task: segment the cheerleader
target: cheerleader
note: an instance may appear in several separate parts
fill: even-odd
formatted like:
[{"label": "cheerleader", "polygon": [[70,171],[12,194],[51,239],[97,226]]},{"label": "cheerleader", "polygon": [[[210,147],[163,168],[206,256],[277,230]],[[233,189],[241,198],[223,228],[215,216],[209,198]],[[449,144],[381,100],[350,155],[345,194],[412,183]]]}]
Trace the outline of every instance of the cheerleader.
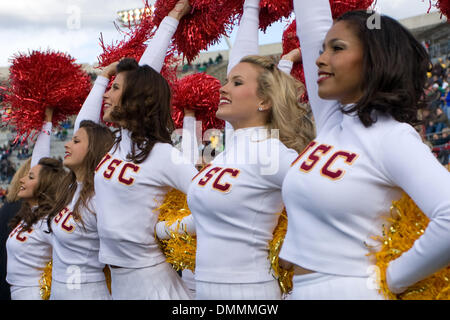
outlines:
[{"label": "cheerleader", "polygon": [[[98,121],[103,95],[105,107],[103,119],[119,126],[116,142],[97,166],[94,180],[96,196],[94,202],[98,220],[97,224],[100,241],[99,260],[110,266],[112,282],[111,286],[113,299],[191,299],[190,293],[177,274],[167,262],[155,239],[154,229],[157,221],[157,208],[170,188],[175,188],[186,193],[191,179],[197,172],[193,164],[186,163],[183,159],[181,153],[172,146],[170,130],[173,126],[170,111],[170,89],[166,80],[158,73],[162,68],[167,48],[180,20],[190,10],[189,1],[181,0],[162,22],[138,64],[134,59],[123,59],[114,67],[108,68],[107,73],[96,80],[97,87],[93,89],[90,102],[84,105],[78,117]],[[104,93],[109,80],[114,75],[116,76],[111,88],[108,92]]]},{"label": "cheerleader", "polygon": [[412,248],[390,264],[387,270],[387,281],[391,292],[400,293],[413,284],[447,266],[450,260],[450,174],[438,162],[412,126],[417,122],[417,110],[424,105],[424,86],[430,59],[425,50],[404,27],[389,17],[379,16],[380,28],[369,28],[367,22],[373,17],[364,11],[348,12],[332,23],[329,0],[306,1],[294,0],[294,6],[297,22],[297,30],[301,44],[309,99],[316,123],[317,137],[299,156],[283,182],[283,198],[289,218],[287,231],[280,257],[293,264],[294,273],[292,299],[382,299],[373,283],[374,262],[369,259],[370,249],[378,245],[372,236],[381,236],[383,220],[382,215],[388,213],[393,200],[399,199],[401,188],[408,194],[429,218],[430,222],[424,234],[417,240]]},{"label": "cheerleader", "polygon": [[57,189],[64,174],[63,166],[59,161],[48,157],[50,153],[50,136],[52,128],[52,122],[53,108],[47,108],[45,112],[45,123],[34,147],[29,174],[20,180],[20,189],[17,195],[22,201],[21,208],[15,217],[11,220],[10,225],[13,230],[10,234],[6,244],[7,252],[7,275],[6,280],[11,286],[11,300],[41,300],[39,281],[47,264],[51,259],[52,253],[51,236],[48,232],[46,221],[47,214],[54,202]]},{"label": "cheerleader", "polygon": [[0,300],[11,300],[10,286],[6,281],[6,269],[7,263],[6,242],[10,234],[9,221],[17,214],[21,207],[21,201],[17,194],[20,190],[20,180],[27,175],[30,169],[31,158],[29,158],[25,161],[24,161],[15,173],[8,187],[4,204],[0,209],[0,240],[1,244],[0,253]]},{"label": "cheerleader", "polygon": [[77,118],[74,128],[74,134],[71,140],[65,144],[64,166],[71,170],[61,182],[54,206],[47,219],[47,223],[51,232],[53,232],[52,243],[53,250],[52,259],[52,279],[50,300],[109,300],[110,296],[105,279],[104,269],[105,265],[99,261],[98,255],[99,251],[99,239],[97,231],[96,211],[92,204],[94,195],[94,175],[96,166],[111,147],[114,140],[114,135],[108,128],[87,120],[80,122]]},{"label": "cheerleader", "polygon": [[306,110],[298,104],[299,86],[292,77],[284,73],[268,58],[257,56],[258,48],[259,0],[245,0],[244,11],[228,68],[227,82],[220,90],[221,100],[216,116],[228,122],[226,149],[220,154],[194,178],[187,196],[188,204],[196,223],[197,244],[195,277],[197,299],[281,299],[281,293],[278,283],[271,273],[268,257],[268,245],[278,221],[278,213],[282,211],[281,187],[284,177],[298,153],[312,139],[313,127],[306,117]]}]

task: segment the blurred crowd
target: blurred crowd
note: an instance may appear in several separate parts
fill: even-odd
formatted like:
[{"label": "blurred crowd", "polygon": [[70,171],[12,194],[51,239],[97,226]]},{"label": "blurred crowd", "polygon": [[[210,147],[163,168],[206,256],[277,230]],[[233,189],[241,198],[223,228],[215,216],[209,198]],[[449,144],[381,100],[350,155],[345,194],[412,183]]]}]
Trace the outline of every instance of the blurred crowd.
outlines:
[{"label": "blurred crowd", "polygon": [[429,78],[427,90],[428,107],[422,111],[422,117],[424,130],[423,135],[440,162],[444,165],[449,165],[450,143],[450,85],[450,70],[449,66],[450,62],[450,57],[447,57],[447,62],[440,59],[433,65],[433,69],[429,74]]}]

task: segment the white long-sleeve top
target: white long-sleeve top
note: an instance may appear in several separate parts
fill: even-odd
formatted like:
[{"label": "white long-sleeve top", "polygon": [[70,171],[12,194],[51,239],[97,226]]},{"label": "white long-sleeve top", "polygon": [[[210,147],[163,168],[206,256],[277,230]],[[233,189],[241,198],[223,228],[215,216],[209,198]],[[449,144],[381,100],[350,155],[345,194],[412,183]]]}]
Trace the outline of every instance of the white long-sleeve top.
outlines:
[{"label": "white long-sleeve top", "polygon": [[98,231],[100,238],[100,261],[107,264],[131,268],[140,268],[154,265],[163,262],[165,258],[155,239],[154,229],[157,222],[157,215],[156,208],[161,205],[165,195],[171,187],[186,193],[191,180],[197,172],[193,164],[187,163],[180,152],[168,143],[156,143],[145,161],[139,164],[132,163],[126,159],[131,150],[131,142],[130,133],[122,128],[122,139],[117,148],[113,147],[100,163],[95,173],[95,187],[96,193],[95,202],[98,218]]},{"label": "white long-sleeve top", "polygon": [[208,167],[196,176],[189,188],[187,201],[196,223],[197,242],[195,280],[225,283],[253,283],[273,280],[270,270],[270,262],[268,258],[268,243],[273,237],[273,231],[279,219],[278,213],[282,211],[281,184],[291,164],[297,155],[296,151],[287,148],[277,139],[269,138],[265,127],[254,127],[239,129],[234,132],[230,146],[217,156]]},{"label": "white long-sleeve top", "polygon": [[[79,213],[83,222],[75,220],[73,216],[73,209],[78,199],[83,186],[82,182],[78,182],[76,191],[70,203],[57,215],[53,218],[52,223],[53,238],[52,244],[53,248],[52,265],[52,278],[62,283],[71,282],[75,279],[81,283],[104,281],[105,277],[103,270],[105,265],[99,261],[99,251],[100,243],[97,228],[97,220],[94,207],[90,206],[91,212],[84,206],[79,206]],[[91,199],[89,203],[94,203],[95,199]]]},{"label": "white long-sleeve top", "polygon": [[377,115],[378,121],[367,129],[356,116],[343,114],[337,101],[322,100],[318,96],[316,60],[327,32],[332,24],[332,20],[328,0],[307,1],[295,0],[294,5],[304,64],[307,90],[316,123],[317,137],[301,154],[293,165],[283,183],[283,197],[289,218],[287,231],[280,257],[308,269],[319,272],[349,276],[368,276],[374,262],[367,256],[370,247],[378,244],[371,236],[381,236],[383,219],[389,212],[392,201],[398,199],[402,188],[431,220],[424,234],[409,251],[391,263],[387,271],[388,284],[393,292],[398,292],[448,265],[450,260],[450,174],[435,158],[412,126],[396,121],[391,116]]},{"label": "white long-sleeve top", "polygon": [[[48,230],[45,218],[35,223],[32,227],[30,231],[22,232],[23,225],[23,221],[11,232],[6,242],[7,256],[7,273],[6,280],[10,285],[21,286],[39,286],[39,280],[45,267],[52,257],[52,237]],[[50,153],[50,136],[53,124],[49,122],[44,124],[34,146],[31,163],[31,167],[37,165],[40,159],[44,157],[48,157]]]},{"label": "white long-sleeve top", "polygon": [[30,231],[25,232],[21,231],[23,226],[21,222],[10,234],[6,242],[7,254],[7,273],[6,280],[10,285],[19,286],[39,286],[39,281],[42,275],[44,269],[52,256],[51,235],[48,231],[46,219],[42,219],[35,223]]},{"label": "white long-sleeve top", "polygon": [[[146,160],[139,164],[132,163],[126,159],[131,150],[132,143],[129,130],[121,129],[121,141],[113,147],[98,165],[95,176],[95,208],[97,215],[97,225],[100,242],[99,258],[102,263],[131,268],[138,268],[150,266],[163,262],[165,258],[155,240],[154,230],[158,213],[154,211],[161,203],[169,188],[175,188],[185,193],[193,176],[197,173],[194,165],[185,160],[180,152],[170,145],[165,143],[156,143]],[[166,17],[162,22],[154,37],[150,42],[139,63],[141,65],[147,64],[158,72],[161,70],[169,43],[178,25],[178,21],[170,17]],[[98,123],[103,95],[109,80],[99,76],[76,121],[90,119]]]},{"label": "white long-sleeve top", "polygon": [[49,157],[50,153],[50,147],[52,127],[52,122],[46,122],[43,126],[34,146],[31,160],[30,167],[31,168],[38,164],[41,158],[48,157]]}]

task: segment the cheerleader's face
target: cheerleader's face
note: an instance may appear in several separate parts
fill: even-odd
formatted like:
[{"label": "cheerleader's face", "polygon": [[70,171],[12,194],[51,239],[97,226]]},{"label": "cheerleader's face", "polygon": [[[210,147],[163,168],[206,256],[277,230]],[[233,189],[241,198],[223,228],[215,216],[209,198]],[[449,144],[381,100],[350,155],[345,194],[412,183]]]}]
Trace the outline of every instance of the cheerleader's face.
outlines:
[{"label": "cheerleader's face", "polygon": [[216,116],[220,119],[230,122],[235,129],[256,125],[263,125],[264,121],[260,124],[250,123],[256,119],[259,119],[258,108],[262,104],[262,99],[258,97],[257,93],[258,87],[258,78],[261,72],[258,67],[245,62],[238,64],[231,70],[225,83],[220,90],[220,102]]},{"label": "cheerleader's face", "polygon": [[351,27],[344,21],[338,21],[328,32],[325,39],[323,50],[316,62],[319,74],[318,83],[318,94],[320,98],[330,100],[337,100],[343,104],[355,103],[360,99],[363,94],[362,88],[363,74],[363,45]]},{"label": "cheerleader's face", "polygon": [[125,78],[126,72],[122,72],[117,74],[110,89],[103,95],[104,101],[104,111],[103,120],[107,122],[115,122],[111,116],[113,110],[120,107],[121,99],[125,83]]},{"label": "cheerleader's face", "polygon": [[37,189],[38,184],[39,180],[39,174],[41,169],[41,165],[38,164],[31,168],[27,175],[26,175],[22,178],[19,180],[20,186],[19,191],[17,194],[18,197],[25,200],[29,200],[34,199],[35,192]]},{"label": "cheerleader's face", "polygon": [[65,147],[65,154],[63,164],[67,167],[74,171],[76,171],[83,167],[84,160],[87,154],[89,145],[89,138],[85,128],[81,128],[76,131],[71,140],[66,143],[64,147]]}]

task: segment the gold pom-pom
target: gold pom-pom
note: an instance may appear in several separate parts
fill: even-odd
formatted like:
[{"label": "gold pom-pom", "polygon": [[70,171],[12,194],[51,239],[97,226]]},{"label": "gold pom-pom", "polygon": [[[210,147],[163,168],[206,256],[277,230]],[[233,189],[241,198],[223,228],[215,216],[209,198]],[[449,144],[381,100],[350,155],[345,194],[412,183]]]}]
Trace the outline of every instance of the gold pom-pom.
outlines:
[{"label": "gold pom-pom", "polygon": [[158,239],[162,250],[166,257],[166,261],[172,265],[176,271],[187,269],[194,271],[195,269],[196,242],[196,236],[188,234],[186,231],[179,233],[180,223],[181,219],[191,214],[187,204],[187,199],[185,194],[180,191],[172,188],[166,195],[162,205],[158,208],[159,212],[158,221],[165,221],[167,226],[177,223],[175,230],[175,232],[170,232],[170,239],[165,240],[161,239]]},{"label": "gold pom-pom", "polygon": [[39,281],[40,289],[40,295],[43,301],[44,300],[49,300],[51,291],[52,273],[52,261],[49,261],[44,269],[43,273]]},{"label": "gold pom-pom", "polygon": [[287,230],[287,214],[285,208],[280,214],[278,224],[273,233],[273,239],[269,243],[269,259],[271,263],[272,271],[273,275],[277,278],[281,290],[283,294],[288,294],[292,290],[293,286],[292,282],[293,276],[293,271],[282,268],[279,264],[279,255]]},{"label": "gold pom-pom", "polygon": [[382,243],[382,247],[380,251],[374,254],[377,261],[377,265],[380,269],[380,291],[386,298],[394,300],[450,300],[450,265],[445,268],[412,286],[400,294],[395,294],[389,291],[386,280],[386,270],[390,262],[394,260],[410,249],[418,238],[424,233],[429,221],[428,217],[420,210],[414,202],[407,194],[403,194],[401,199],[393,202],[391,209],[391,217],[387,219],[390,224],[390,227],[384,226],[383,237],[375,238]]}]

